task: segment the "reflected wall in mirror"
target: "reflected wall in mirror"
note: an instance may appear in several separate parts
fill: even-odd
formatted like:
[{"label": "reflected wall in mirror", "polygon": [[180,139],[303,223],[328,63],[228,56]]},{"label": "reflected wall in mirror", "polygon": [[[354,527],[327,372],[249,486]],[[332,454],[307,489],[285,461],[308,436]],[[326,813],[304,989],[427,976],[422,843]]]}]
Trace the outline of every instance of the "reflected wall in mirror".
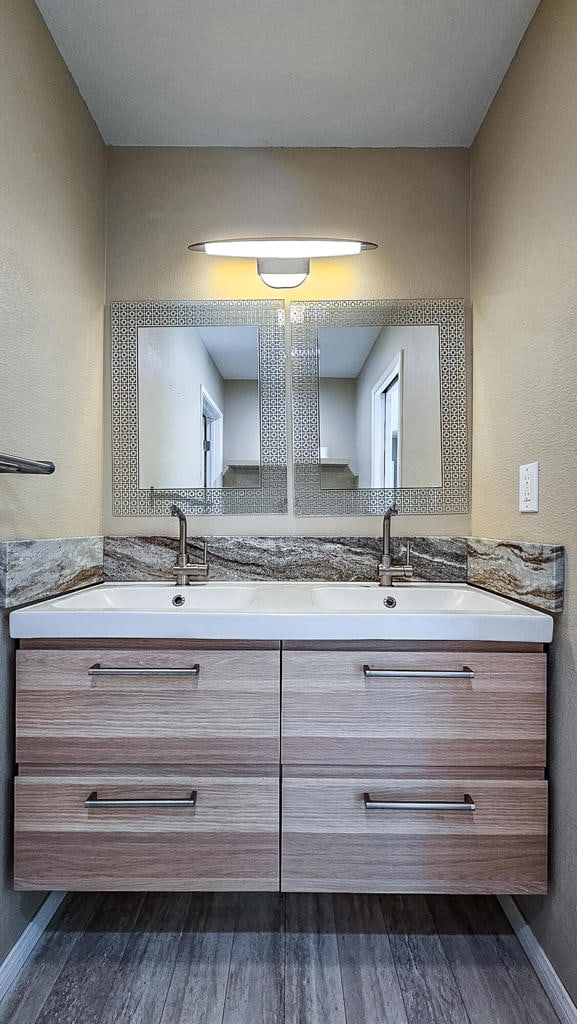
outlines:
[{"label": "reflected wall in mirror", "polygon": [[320,478],[322,487],[351,489],[362,488],[441,487],[441,433],[440,410],[439,332],[437,325],[379,325],[374,327],[322,327],[318,328],[319,375]]},{"label": "reflected wall in mirror", "polygon": [[462,512],[468,511],[468,458],[464,303],[460,300],[427,300],[408,302],[391,301],[295,303],[291,305],[292,382],[296,513],[301,515],[380,514],[395,499],[400,511],[414,514]]},{"label": "reflected wall in mirror", "polygon": [[187,514],[281,513],[287,510],[286,465],[286,407],[284,303],[282,301],[113,303],[111,309],[113,455],[113,510],[115,515],[164,515],[173,500],[179,500]]},{"label": "reflected wall in mirror", "polygon": [[258,360],[258,327],[179,326],[175,327],[138,327],[139,488],[175,489],[188,488],[260,487],[260,438]]}]

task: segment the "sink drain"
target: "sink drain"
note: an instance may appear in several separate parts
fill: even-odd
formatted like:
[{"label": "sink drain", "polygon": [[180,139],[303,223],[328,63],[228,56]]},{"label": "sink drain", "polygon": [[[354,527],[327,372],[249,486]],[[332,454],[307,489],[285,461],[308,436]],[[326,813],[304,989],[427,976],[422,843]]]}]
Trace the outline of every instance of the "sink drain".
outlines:
[{"label": "sink drain", "polygon": [[172,598],[172,604],[177,607],[179,607],[185,604],[185,597],[179,593]]},{"label": "sink drain", "polygon": [[383,601],[384,605],[388,608],[392,608],[396,607],[397,603],[396,599],[395,598],[391,596],[387,596]]}]

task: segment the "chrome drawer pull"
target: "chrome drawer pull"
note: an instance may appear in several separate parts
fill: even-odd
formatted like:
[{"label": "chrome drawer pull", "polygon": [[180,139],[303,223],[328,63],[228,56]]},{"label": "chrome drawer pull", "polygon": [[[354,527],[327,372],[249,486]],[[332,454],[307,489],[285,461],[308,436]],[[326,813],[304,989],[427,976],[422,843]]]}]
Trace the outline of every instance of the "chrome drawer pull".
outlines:
[{"label": "chrome drawer pull", "polygon": [[381,677],[392,678],[396,677],[413,678],[474,678],[475,674],[468,666],[464,666],[462,670],[455,671],[435,670],[411,670],[379,669],[372,668],[365,664],[363,668],[364,677]]},{"label": "chrome drawer pull", "polygon": [[182,677],[198,677],[200,670],[200,666],[198,663],[193,665],[189,668],[183,668],[167,667],[163,668],[155,667],[131,667],[113,666],[107,667],[103,666],[99,663],[96,663],[89,667],[87,671],[89,676],[146,676],[159,677],[163,676]]},{"label": "chrome drawer pull", "polygon": [[99,799],[96,791],[91,792],[83,805],[88,808],[133,808],[156,807],[187,808],[195,808],[197,800],[197,791],[193,790],[188,798],[153,798],[119,799]]},{"label": "chrome drawer pull", "polygon": [[388,801],[372,800],[369,793],[364,793],[364,805],[367,810],[424,810],[447,811],[460,810],[472,811],[476,811],[476,805],[471,796],[465,792],[463,802],[421,801]]}]

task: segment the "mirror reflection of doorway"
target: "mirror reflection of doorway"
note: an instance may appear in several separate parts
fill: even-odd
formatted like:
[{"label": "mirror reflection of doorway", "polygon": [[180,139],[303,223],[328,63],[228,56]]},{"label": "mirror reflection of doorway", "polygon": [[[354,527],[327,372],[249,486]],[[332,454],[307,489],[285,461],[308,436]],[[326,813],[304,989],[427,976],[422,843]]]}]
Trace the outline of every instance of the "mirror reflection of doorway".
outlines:
[{"label": "mirror reflection of doorway", "polygon": [[202,428],[201,434],[202,442],[203,485],[206,488],[222,486],[223,460],[223,413],[203,385],[201,392]]},{"label": "mirror reflection of doorway", "polygon": [[398,374],[382,392],[381,399],[384,406],[384,413],[385,427],[383,439],[384,453],[383,451],[384,484],[385,488],[396,488],[400,486],[399,475],[399,453],[400,435],[399,400],[400,396],[399,379]]},{"label": "mirror reflection of doorway", "polygon": [[318,391],[320,488],[347,490],[368,488],[393,490],[402,488],[441,486],[440,348],[438,328],[434,325],[394,325],[318,328]]},{"label": "mirror reflection of doorway", "polygon": [[403,354],[402,348],[372,389],[371,430],[371,487],[397,488],[401,486],[400,471],[401,417]]},{"label": "mirror reflection of doorway", "polygon": [[139,448],[138,471],[140,486],[160,489],[261,487],[259,348],[259,330],[253,326],[188,326],[144,327],[138,329],[138,406]]}]

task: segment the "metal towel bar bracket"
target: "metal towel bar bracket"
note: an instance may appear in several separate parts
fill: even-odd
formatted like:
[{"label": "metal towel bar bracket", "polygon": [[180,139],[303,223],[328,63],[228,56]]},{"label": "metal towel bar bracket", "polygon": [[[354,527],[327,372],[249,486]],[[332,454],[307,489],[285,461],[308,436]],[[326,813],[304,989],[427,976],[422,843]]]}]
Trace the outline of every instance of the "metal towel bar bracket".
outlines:
[{"label": "metal towel bar bracket", "polygon": [[0,473],[13,473],[30,474],[49,475],[55,472],[55,466],[53,462],[49,461],[36,461],[8,455],[0,453]]}]

